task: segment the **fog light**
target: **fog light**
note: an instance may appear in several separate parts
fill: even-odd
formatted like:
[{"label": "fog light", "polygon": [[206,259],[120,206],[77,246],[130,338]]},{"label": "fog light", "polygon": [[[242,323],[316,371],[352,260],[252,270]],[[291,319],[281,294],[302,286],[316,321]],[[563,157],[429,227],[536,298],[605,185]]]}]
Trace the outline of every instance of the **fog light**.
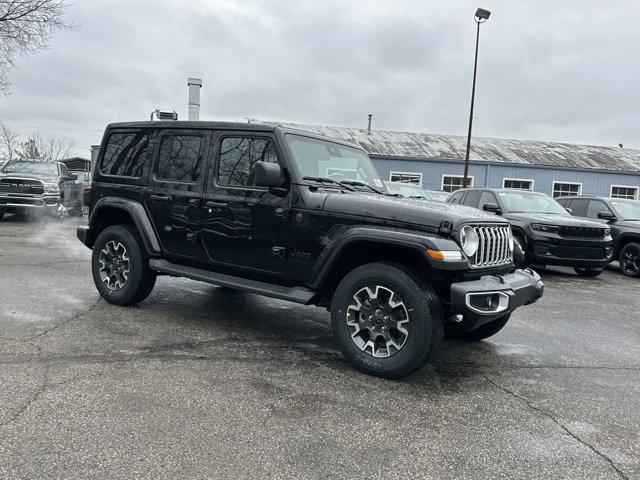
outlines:
[{"label": "fog light", "polygon": [[503,292],[480,292],[478,293],[467,293],[465,301],[467,307],[474,312],[481,314],[494,314],[507,310],[509,303],[509,296]]}]

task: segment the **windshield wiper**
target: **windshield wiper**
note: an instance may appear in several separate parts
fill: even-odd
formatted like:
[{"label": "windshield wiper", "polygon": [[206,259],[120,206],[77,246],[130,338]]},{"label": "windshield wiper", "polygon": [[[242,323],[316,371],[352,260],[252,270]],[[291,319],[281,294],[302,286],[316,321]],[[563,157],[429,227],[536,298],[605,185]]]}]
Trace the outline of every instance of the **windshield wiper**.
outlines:
[{"label": "windshield wiper", "polygon": [[380,194],[384,195],[384,192],[381,191],[363,182],[357,181],[345,181],[341,182],[341,183],[352,186],[356,186],[369,188],[369,189],[378,194]]},{"label": "windshield wiper", "polygon": [[321,183],[329,183],[338,185],[344,188],[349,191],[355,191],[355,189],[350,187],[350,186],[342,182],[337,181],[330,178],[324,177],[319,177],[305,176],[304,175],[303,180],[310,180],[315,181]]}]

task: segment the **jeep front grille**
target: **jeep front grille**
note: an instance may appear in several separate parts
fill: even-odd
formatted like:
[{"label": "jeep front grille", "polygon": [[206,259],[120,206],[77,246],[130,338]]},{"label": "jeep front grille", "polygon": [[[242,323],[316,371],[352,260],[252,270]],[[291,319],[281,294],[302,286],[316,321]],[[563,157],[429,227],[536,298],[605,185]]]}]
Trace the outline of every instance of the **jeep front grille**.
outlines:
[{"label": "jeep front grille", "polygon": [[512,262],[512,257],[513,253],[510,246],[512,237],[512,233],[509,225],[501,225],[499,226],[472,226],[479,237],[479,245],[476,254],[470,259],[472,267],[479,268],[493,267],[506,265]]},{"label": "jeep front grille", "polygon": [[604,238],[605,228],[562,226],[560,228],[560,235],[564,237],[577,238],[600,239]]}]

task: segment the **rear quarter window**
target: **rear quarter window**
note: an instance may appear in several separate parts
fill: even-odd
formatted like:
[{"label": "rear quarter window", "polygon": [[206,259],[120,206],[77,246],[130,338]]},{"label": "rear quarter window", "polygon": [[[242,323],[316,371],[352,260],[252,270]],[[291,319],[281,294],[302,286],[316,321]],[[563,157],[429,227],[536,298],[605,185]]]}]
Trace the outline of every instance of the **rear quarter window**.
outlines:
[{"label": "rear quarter window", "polygon": [[138,178],[142,176],[145,171],[149,158],[149,134],[146,132],[129,132],[113,133],[109,135],[105,148],[101,164],[100,170],[103,175]]}]

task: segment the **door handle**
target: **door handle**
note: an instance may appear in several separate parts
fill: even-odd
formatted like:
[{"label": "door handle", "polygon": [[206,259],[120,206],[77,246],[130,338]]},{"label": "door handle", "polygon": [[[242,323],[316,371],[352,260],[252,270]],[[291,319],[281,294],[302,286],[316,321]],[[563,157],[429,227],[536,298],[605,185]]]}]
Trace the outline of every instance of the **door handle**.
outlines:
[{"label": "door handle", "polygon": [[206,208],[219,209],[228,207],[228,204],[225,202],[208,201],[204,204]]},{"label": "door handle", "polygon": [[152,201],[163,202],[168,202],[171,200],[171,196],[167,195],[159,194],[153,194],[149,196]]}]

